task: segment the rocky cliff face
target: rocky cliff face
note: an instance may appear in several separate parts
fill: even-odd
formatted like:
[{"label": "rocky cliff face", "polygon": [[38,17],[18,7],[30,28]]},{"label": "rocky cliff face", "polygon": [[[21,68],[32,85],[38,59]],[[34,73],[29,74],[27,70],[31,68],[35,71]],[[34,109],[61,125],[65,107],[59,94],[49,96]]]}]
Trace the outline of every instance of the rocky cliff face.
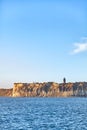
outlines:
[{"label": "rocky cliff face", "polygon": [[23,83],[15,83],[13,89],[13,97],[17,97],[16,96],[20,97],[21,96],[26,97],[24,96],[34,97],[39,96],[40,97],[57,96],[59,93],[59,84],[51,82],[47,82],[49,83],[29,83],[31,84]]},{"label": "rocky cliff face", "polygon": [[43,83],[14,83],[14,85],[12,89],[0,89],[0,96],[4,96],[17,97],[65,97],[76,96],[80,96],[87,97],[87,82],[83,82],[69,83],[64,83],[60,84],[52,82],[47,82]]},{"label": "rocky cliff face", "polygon": [[0,89],[0,96],[5,96],[9,97],[7,96],[12,97],[13,95],[12,96],[13,89]]},{"label": "rocky cliff face", "polygon": [[60,84],[52,82],[49,82],[45,83],[28,83],[30,84],[24,83],[14,83],[13,92],[13,97],[37,97],[35,96],[42,97],[62,97],[77,96],[87,96],[87,82],[82,82],[72,83]]}]

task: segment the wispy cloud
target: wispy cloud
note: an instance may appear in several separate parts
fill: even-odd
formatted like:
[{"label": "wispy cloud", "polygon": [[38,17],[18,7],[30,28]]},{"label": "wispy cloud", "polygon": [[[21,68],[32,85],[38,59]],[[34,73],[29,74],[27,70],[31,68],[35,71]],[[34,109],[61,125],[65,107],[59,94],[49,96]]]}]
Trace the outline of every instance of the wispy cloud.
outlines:
[{"label": "wispy cloud", "polygon": [[87,51],[87,38],[86,37],[81,39],[82,41],[78,43],[74,43],[74,47],[75,47],[73,51],[72,50],[71,54],[76,54],[82,52]]}]

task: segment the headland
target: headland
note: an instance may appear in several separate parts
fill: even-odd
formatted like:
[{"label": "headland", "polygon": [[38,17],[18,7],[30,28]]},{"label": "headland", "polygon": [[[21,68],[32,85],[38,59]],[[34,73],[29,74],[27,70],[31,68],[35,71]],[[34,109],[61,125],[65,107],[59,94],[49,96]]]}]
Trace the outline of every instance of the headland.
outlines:
[{"label": "headland", "polygon": [[67,83],[63,82],[65,83],[62,83],[58,84],[60,83],[50,82],[37,83],[39,82],[35,83],[14,83],[14,84],[13,88],[7,89],[0,89],[0,96],[13,97],[73,97],[71,96],[75,97],[73,96],[78,97],[87,97],[87,82],[80,82],[70,83],[72,82]]}]

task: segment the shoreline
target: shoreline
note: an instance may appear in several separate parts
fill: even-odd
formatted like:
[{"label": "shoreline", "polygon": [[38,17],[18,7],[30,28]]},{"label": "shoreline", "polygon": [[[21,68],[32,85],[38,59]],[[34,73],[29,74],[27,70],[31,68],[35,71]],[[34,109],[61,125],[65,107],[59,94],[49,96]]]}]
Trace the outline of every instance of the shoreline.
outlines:
[{"label": "shoreline", "polygon": [[87,82],[80,82],[70,83],[72,82],[67,83],[63,83],[47,82],[40,83],[36,82],[38,83],[14,83],[14,84],[13,88],[5,89],[6,88],[1,88],[0,91],[0,97],[87,97]]}]

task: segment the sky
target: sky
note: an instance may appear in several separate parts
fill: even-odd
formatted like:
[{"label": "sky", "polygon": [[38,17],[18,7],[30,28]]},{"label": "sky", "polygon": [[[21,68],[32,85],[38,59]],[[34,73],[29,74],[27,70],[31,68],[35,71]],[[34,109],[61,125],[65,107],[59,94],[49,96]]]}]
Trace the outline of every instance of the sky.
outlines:
[{"label": "sky", "polygon": [[13,87],[14,82],[21,82],[25,83],[34,82],[56,82],[61,83],[65,76],[67,82],[72,82],[87,81],[87,0],[0,0],[0,88],[8,88]]}]

